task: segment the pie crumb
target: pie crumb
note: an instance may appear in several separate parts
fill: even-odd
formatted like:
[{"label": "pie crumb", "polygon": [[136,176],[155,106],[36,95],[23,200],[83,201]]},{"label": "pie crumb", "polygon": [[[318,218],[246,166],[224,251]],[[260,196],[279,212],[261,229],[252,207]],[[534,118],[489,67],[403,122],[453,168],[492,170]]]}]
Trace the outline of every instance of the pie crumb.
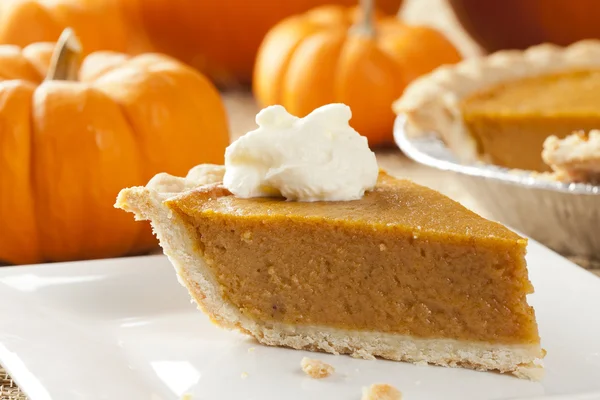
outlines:
[{"label": "pie crumb", "polygon": [[545,163],[552,168],[554,174],[550,174],[555,180],[569,183],[573,182],[596,183],[600,183],[600,130],[593,130],[588,133],[582,131],[576,132],[562,139],[552,136],[548,137],[545,141],[543,147],[542,157]]},{"label": "pie crumb", "polygon": [[249,349],[248,347],[248,352],[251,353],[255,351],[256,350],[255,347],[250,347]]},{"label": "pie crumb", "polygon": [[241,378],[244,379],[246,379],[248,377],[248,373],[246,372],[242,372],[241,374]]},{"label": "pie crumb", "polygon": [[[538,359],[529,364],[520,366],[512,374],[521,379],[528,379],[532,381],[540,381],[544,377],[545,373],[541,360]],[[543,354],[542,358],[546,354],[546,350],[542,349]]]},{"label": "pie crumb", "polygon": [[188,393],[184,393],[186,394],[183,394],[180,400],[192,400],[192,395]]},{"label": "pie crumb", "polygon": [[319,379],[327,377],[331,375],[335,371],[334,367],[322,361],[305,357],[301,361],[301,367],[303,371],[313,379]]},{"label": "pie crumb", "polygon": [[401,392],[394,387],[390,385],[386,384],[373,384],[369,387],[363,387],[362,400],[401,400],[402,396]]}]

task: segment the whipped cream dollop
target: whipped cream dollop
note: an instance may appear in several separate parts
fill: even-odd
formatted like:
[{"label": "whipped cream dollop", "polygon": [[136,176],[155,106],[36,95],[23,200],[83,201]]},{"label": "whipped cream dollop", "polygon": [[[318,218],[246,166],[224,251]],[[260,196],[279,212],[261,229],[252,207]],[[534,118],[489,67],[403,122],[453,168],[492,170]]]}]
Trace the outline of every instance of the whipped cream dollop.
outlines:
[{"label": "whipped cream dollop", "polygon": [[226,188],[236,196],[243,198],[273,196],[282,196],[289,200],[302,201],[346,201],[360,199],[367,190],[371,190],[375,186],[378,175],[378,167],[374,152],[369,149],[367,139],[354,130],[349,124],[351,109],[343,104],[330,104],[316,109],[304,118],[299,118],[290,114],[280,105],[270,106],[259,112],[256,119],[259,128],[246,134],[230,145],[225,152],[225,173],[223,181]]}]

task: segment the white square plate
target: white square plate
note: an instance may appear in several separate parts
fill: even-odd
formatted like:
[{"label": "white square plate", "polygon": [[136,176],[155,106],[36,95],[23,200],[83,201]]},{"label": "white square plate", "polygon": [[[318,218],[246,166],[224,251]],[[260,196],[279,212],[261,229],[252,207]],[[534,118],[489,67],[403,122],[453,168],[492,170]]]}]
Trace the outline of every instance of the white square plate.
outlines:
[{"label": "white square plate", "polygon": [[[584,400],[600,399],[600,280],[535,242],[530,241],[528,260],[531,279],[537,292],[529,299],[536,310],[543,345],[547,350],[545,379],[539,384],[500,374],[415,365],[381,360],[371,361],[262,346],[245,336],[216,328],[190,302],[186,291],[177,282],[172,268],[164,256],[155,256],[33,266],[0,268],[0,361],[32,400],[142,399],[147,400],[179,399],[188,392],[194,400],[360,399],[362,387],[379,382],[390,383],[402,391],[406,400],[433,399],[575,399]],[[303,355],[321,359],[337,368],[333,377],[313,381],[300,371],[300,361]]]}]

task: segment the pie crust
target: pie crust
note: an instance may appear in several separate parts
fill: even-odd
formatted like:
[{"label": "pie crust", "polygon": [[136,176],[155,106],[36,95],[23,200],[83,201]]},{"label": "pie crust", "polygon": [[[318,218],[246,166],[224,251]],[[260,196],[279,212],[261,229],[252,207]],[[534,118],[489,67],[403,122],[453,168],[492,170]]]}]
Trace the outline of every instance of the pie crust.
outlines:
[{"label": "pie crust", "polygon": [[[393,108],[398,115],[405,115],[409,124],[408,134],[413,135],[437,132],[461,161],[470,163],[482,159],[477,150],[477,145],[465,126],[459,102],[472,94],[502,83],[543,75],[595,68],[600,68],[600,40],[584,40],[565,47],[548,44],[544,44],[532,47],[524,51],[514,50],[500,51],[488,56],[468,59],[457,64],[440,67],[430,74],[417,79],[407,87],[402,97],[394,103]],[[482,161],[487,161],[484,156]]]},{"label": "pie crust", "polygon": [[548,137],[544,143],[544,148],[542,155],[544,162],[550,166],[554,172],[554,179],[565,182],[579,182],[600,183],[600,130],[593,130],[588,133],[582,132],[577,132],[561,140],[555,136]]},{"label": "pie crust", "polygon": [[186,191],[206,185],[217,192],[224,189],[220,186],[224,172],[224,167],[215,165],[201,165],[192,169],[185,178],[175,177],[164,173],[156,176],[144,187],[137,187],[121,190],[115,206],[134,213],[137,220],[150,220],[163,249],[175,268],[180,283],[187,288],[193,299],[215,324],[225,328],[235,329],[251,335],[264,344],[340,354],[349,354],[357,358],[372,359],[378,356],[387,359],[454,367],[459,366],[480,370],[494,370],[511,373],[518,377],[539,380],[543,373],[541,359],[545,354],[538,344],[514,345],[497,344],[448,339],[426,339],[387,333],[340,329],[322,326],[300,326],[269,322],[265,323],[255,321],[242,314],[239,310],[221,296],[214,276],[204,261],[201,249],[196,244],[196,231],[179,216],[171,211],[163,202]]}]

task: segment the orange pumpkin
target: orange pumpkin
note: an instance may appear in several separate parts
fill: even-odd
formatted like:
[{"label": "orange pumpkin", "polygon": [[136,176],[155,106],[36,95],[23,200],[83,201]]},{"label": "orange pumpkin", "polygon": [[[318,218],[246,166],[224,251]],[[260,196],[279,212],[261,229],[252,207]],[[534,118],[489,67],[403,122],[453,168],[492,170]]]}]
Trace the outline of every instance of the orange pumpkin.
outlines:
[{"label": "orange pumpkin", "polygon": [[[141,25],[143,30],[156,50],[172,55],[208,74],[216,81],[224,84],[233,83],[249,83],[257,51],[266,32],[283,18],[303,12],[317,6],[330,3],[348,6],[356,4],[356,0],[170,0],[121,0],[129,20]],[[398,13],[402,0],[378,0],[379,9],[388,14]]]},{"label": "orange pumpkin", "polygon": [[598,22],[600,15],[600,2],[596,0],[506,0],[502,1],[468,0],[449,0],[459,20],[465,28],[482,47],[491,52],[503,49],[524,49],[537,44],[549,42],[564,46],[583,39],[600,38],[600,26]]},{"label": "orange pumpkin", "polygon": [[149,54],[131,58],[119,53],[101,52],[90,54],[78,69],[80,47],[67,30],[56,47],[50,43],[37,43],[22,49],[16,46],[0,46],[0,219],[0,260],[12,263],[27,263],[109,257],[143,252],[157,246],[148,226],[133,222],[127,215],[113,208],[115,197],[122,187],[145,184],[156,172],[165,171],[181,175],[194,165],[204,162],[222,163],[228,135],[225,111],[217,91],[209,81],[194,70],[166,56]]},{"label": "orange pumpkin", "polygon": [[[35,0],[0,0],[0,44],[16,44],[22,47],[35,42],[55,40],[64,28],[73,27],[80,37],[86,51],[110,50],[135,54],[146,51],[158,51],[175,57],[200,70],[220,84],[249,83],[257,50],[266,32],[281,19],[323,4],[332,3],[347,5],[354,5],[357,0],[261,0],[255,1],[233,0]],[[396,14],[403,0],[379,0],[379,8],[389,14]]]},{"label": "orange pumpkin", "polygon": [[320,7],[301,15],[288,18],[276,25],[265,37],[258,54],[254,72],[253,89],[256,99],[263,105],[282,104],[291,113],[298,116],[304,116],[316,108],[328,103],[341,102],[350,106],[353,114],[350,123],[358,132],[366,136],[372,146],[391,141],[394,116],[390,106],[401,94],[410,81],[442,64],[460,61],[460,54],[447,39],[434,29],[421,26],[407,26],[393,17],[371,16],[370,1],[364,4],[365,13],[338,6]]},{"label": "orange pumpkin", "polygon": [[87,53],[102,50],[109,50],[123,52],[132,50],[135,42],[135,36],[131,35],[125,22],[118,2],[114,0],[63,0],[51,1],[25,0],[0,1],[0,44],[14,44],[22,47],[37,42],[55,41],[66,27],[71,27],[76,31]]}]

